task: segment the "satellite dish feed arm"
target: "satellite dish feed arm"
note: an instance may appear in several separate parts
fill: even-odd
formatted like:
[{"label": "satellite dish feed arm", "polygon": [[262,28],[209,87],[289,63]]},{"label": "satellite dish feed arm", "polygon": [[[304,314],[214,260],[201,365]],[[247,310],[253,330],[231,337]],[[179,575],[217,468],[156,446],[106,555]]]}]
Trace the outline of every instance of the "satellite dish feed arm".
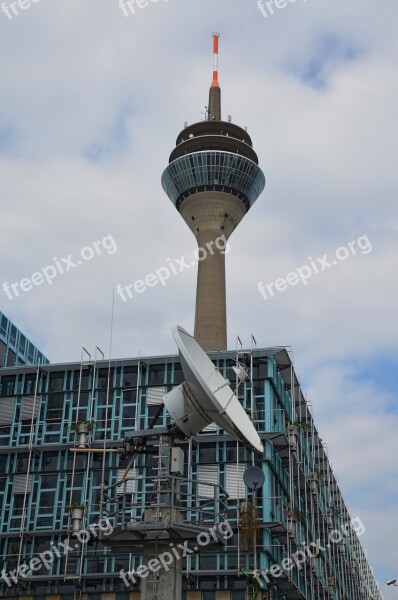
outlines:
[{"label": "satellite dish feed arm", "polygon": [[235,395],[232,391],[232,394],[226,405],[223,410],[218,414],[222,415],[220,414],[225,414],[229,405],[235,396]]},{"label": "satellite dish feed arm", "polygon": [[230,381],[228,380],[224,380],[226,381],[212,392],[214,394],[220,390],[227,386],[230,386]]}]

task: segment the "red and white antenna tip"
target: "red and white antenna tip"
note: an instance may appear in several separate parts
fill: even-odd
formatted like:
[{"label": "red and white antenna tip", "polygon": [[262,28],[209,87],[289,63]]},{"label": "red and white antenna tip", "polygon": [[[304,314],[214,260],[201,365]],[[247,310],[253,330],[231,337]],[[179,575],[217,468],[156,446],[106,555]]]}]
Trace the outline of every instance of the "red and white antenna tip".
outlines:
[{"label": "red and white antenna tip", "polygon": [[213,79],[211,87],[221,87],[219,86],[218,77],[218,66],[219,46],[219,42],[220,34],[218,33],[214,33],[213,36]]}]

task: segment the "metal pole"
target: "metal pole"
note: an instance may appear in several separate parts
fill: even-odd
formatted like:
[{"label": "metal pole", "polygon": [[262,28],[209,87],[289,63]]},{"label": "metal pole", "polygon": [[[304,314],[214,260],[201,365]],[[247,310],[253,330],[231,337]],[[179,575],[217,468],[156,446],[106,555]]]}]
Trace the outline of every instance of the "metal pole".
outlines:
[{"label": "metal pole", "polygon": [[31,465],[33,448],[34,430],[35,409],[36,407],[38,387],[40,370],[40,361],[39,361],[36,374],[35,387],[33,408],[31,422],[31,428],[29,442],[29,453],[25,485],[23,505],[22,512],[20,534],[20,541],[18,557],[17,572],[18,572],[20,566],[21,560],[22,550],[24,538],[24,532],[26,520],[26,515],[27,493],[30,469]]},{"label": "metal pole", "polygon": [[103,456],[102,462],[101,483],[100,508],[99,514],[99,518],[100,522],[102,521],[105,501],[104,490],[105,485],[104,481],[105,475],[105,468],[107,448],[106,447],[107,442],[107,438],[106,434],[108,422],[108,412],[110,389],[111,355],[112,357],[113,331],[114,319],[114,315],[115,293],[113,292],[112,298],[111,321],[110,333],[109,354],[108,369],[107,386],[106,399],[105,418],[104,427]]},{"label": "metal pole", "polygon": [[[93,423],[94,401],[97,372],[97,349],[104,359],[104,354],[97,345],[95,352],[94,362],[92,374],[92,379],[91,394],[89,414],[89,421]],[[88,489],[90,470],[92,467],[91,455],[88,453],[86,460],[86,473],[84,487],[84,497],[83,504],[88,505]],[[80,560],[80,571],[79,575],[81,580],[83,569],[83,564],[85,552],[87,551],[87,545],[82,545]],[[87,510],[83,512],[82,527],[83,531],[85,530],[87,521]],[[91,447],[92,441],[92,433],[89,431],[89,447]]]},{"label": "metal pole", "polygon": [[[188,510],[187,513],[188,521],[192,520],[191,519],[192,511],[192,495],[193,491],[192,474],[193,441],[191,436],[188,443],[188,466],[187,473],[188,479],[187,490],[188,494],[187,501],[187,506]],[[186,570],[186,577],[189,578],[189,575],[191,563],[191,557],[187,555]]]},{"label": "metal pole", "polygon": [[[255,339],[252,333],[251,337],[251,341],[250,362],[250,377],[251,399],[251,417],[254,425],[255,425],[257,418],[255,407],[254,393],[253,384],[253,340],[255,343]],[[255,456],[253,450],[251,454],[252,460],[252,466],[256,465],[255,464]]]},{"label": "metal pole", "polygon": [[[78,421],[79,410],[80,406],[81,390],[82,382],[83,358],[86,353],[89,358],[88,363],[91,359],[91,354],[83,347],[82,347],[81,357],[81,361],[79,375],[79,379],[78,394],[76,415],[75,426]],[[70,497],[69,506],[73,505],[72,504],[73,496],[73,491],[75,474],[76,456],[76,452],[73,456],[71,483]],[[69,547],[70,538],[71,516],[69,509],[68,519],[68,523],[67,527],[68,531],[67,543]],[[65,565],[64,574],[66,577],[68,564],[69,554],[67,550],[65,553]],[[75,432],[75,440],[76,438],[76,430]],[[73,408],[71,405],[71,409]]]},{"label": "metal pole", "polygon": [[[240,508],[239,471],[239,442],[237,439],[236,445],[236,449],[237,457],[236,455],[237,479],[237,547],[237,572],[239,578],[241,574],[241,563],[240,540]],[[238,366],[239,360],[239,352],[238,345],[240,342],[240,346],[242,349],[242,343],[238,335],[236,337],[236,363]],[[238,390],[238,375],[236,372],[236,381],[235,386]]]}]

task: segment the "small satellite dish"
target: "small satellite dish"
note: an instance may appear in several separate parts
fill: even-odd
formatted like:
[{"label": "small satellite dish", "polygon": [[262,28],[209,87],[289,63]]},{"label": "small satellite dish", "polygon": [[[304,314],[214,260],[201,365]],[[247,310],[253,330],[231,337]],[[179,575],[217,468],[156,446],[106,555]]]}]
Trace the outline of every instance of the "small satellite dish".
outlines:
[{"label": "small satellite dish", "polygon": [[229,385],[229,381],[224,378],[193,337],[186,332],[182,327],[176,325],[173,329],[173,335],[179,350],[182,368],[186,381],[164,397],[164,403],[173,420],[182,432],[189,437],[196,434],[213,421],[223,429],[257,453],[263,453],[263,445],[253,424]]},{"label": "small satellite dish", "polygon": [[264,473],[261,468],[254,466],[250,466],[252,467],[247,468],[243,476],[244,482],[247,488],[252,490],[256,490],[262,487],[265,481],[265,477]]}]

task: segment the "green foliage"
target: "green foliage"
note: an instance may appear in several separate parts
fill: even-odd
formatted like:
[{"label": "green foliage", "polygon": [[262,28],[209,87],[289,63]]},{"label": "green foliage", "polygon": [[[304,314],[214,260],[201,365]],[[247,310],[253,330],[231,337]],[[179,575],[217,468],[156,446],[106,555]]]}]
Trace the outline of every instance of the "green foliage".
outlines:
[{"label": "green foliage", "polygon": [[74,510],[75,509],[80,509],[84,511],[86,508],[87,507],[83,504],[79,503],[74,503],[68,507],[70,511]]},{"label": "green foliage", "polygon": [[247,501],[242,504],[239,526],[241,546],[248,550],[254,550],[255,542],[258,543],[260,540],[260,530],[258,522],[258,516],[257,511],[252,501]]},{"label": "green foliage", "polygon": [[81,425],[87,425],[87,430],[88,432],[92,432],[95,427],[95,422],[92,420],[89,421],[83,420],[73,423],[70,427],[70,429],[75,431],[78,432]]}]

